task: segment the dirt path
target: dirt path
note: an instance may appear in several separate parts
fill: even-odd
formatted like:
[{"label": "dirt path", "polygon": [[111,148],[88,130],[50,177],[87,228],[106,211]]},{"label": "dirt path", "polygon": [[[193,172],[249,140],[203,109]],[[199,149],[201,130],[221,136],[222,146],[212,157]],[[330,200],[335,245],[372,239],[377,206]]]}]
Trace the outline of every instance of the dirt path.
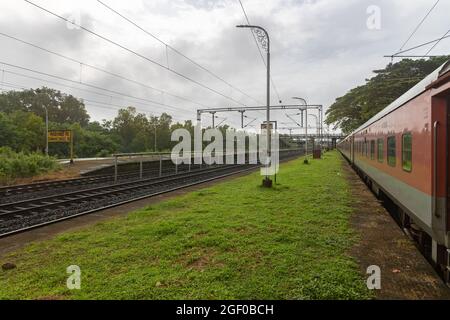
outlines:
[{"label": "dirt path", "polygon": [[355,213],[351,220],[352,227],[359,232],[360,241],[351,251],[351,255],[357,259],[364,277],[368,278],[366,271],[368,266],[375,265],[381,267],[381,290],[376,290],[376,299],[450,299],[450,290],[441,279],[415,246],[412,240],[407,237],[385,209],[344,159],[343,168],[350,185],[354,201]]},{"label": "dirt path", "polygon": [[76,178],[80,177],[82,173],[113,164],[113,161],[109,159],[103,160],[81,161],[75,160],[75,163],[71,165],[67,163],[61,165],[61,169],[56,171],[42,174],[33,177],[23,178],[17,178],[7,184],[10,185],[19,185],[40,182],[62,180]]}]

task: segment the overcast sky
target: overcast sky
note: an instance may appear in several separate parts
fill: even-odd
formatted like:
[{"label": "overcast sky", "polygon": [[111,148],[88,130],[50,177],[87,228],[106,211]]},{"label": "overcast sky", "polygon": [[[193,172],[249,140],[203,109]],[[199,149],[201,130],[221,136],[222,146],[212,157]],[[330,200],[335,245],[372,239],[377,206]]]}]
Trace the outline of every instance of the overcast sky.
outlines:
[{"label": "overcast sky", "polygon": [[[0,64],[2,85],[18,85],[22,87],[37,87],[45,85],[73,94],[80,98],[103,103],[85,102],[93,120],[111,119],[117,114],[117,106],[135,105],[140,111],[156,115],[167,112],[173,115],[176,121],[195,118],[195,110],[204,107],[225,107],[245,105],[251,106],[265,103],[265,69],[251,32],[245,29],[237,29],[234,25],[246,23],[238,0],[101,0],[201,65],[253,98],[249,98],[181,57],[150,36],[141,31],[107,9],[95,0],[31,0],[37,4],[66,18],[73,19],[82,25],[164,66],[168,64],[171,69],[232,99],[227,99],[84,31],[74,28],[63,21],[21,0],[0,0],[0,32],[151,86],[192,101],[188,102],[120,79],[50,54],[0,35],[0,61],[145,99],[138,100],[56,79]],[[304,97],[310,104],[322,104],[327,108],[334,100],[372,75],[371,71],[385,66],[390,61],[382,55],[395,53],[437,0],[242,0],[251,23],[265,27],[271,36],[272,78],[284,104],[294,103],[292,96]],[[441,37],[449,28],[450,0],[442,0],[405,48]],[[225,123],[240,127],[240,114],[220,114],[216,124],[226,118]],[[450,39],[445,39],[430,54],[448,54],[450,50]],[[283,126],[295,126],[282,112],[274,112],[272,116]],[[373,22],[374,9],[380,8],[380,21],[367,25],[368,19]],[[10,71],[59,83],[51,83],[15,75]],[[264,113],[248,113],[248,122],[254,117],[261,121]],[[427,47],[410,52],[418,55],[427,53]],[[272,104],[278,104],[278,97],[272,88]],[[91,92],[64,87],[59,84],[85,89]],[[204,118],[205,125],[210,125],[210,116]],[[149,100],[162,103],[168,106],[153,104]]]}]

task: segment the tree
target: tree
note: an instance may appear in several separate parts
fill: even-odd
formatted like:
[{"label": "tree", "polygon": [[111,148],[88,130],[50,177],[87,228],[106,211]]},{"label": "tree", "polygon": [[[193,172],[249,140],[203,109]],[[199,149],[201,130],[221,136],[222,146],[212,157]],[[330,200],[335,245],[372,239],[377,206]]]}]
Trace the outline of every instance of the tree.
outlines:
[{"label": "tree", "polygon": [[20,152],[22,151],[27,152],[43,150],[45,145],[45,124],[41,118],[30,112],[17,111],[10,114],[0,112],[0,147],[7,146],[16,151]]},{"label": "tree", "polygon": [[159,119],[156,131],[157,137],[157,148],[160,150],[168,150],[170,149],[172,144],[171,141],[171,132],[172,116],[169,115],[163,112],[159,118]]},{"label": "tree", "polygon": [[427,60],[417,60],[405,59],[395,64],[389,63],[385,69],[372,71],[377,75],[370,79],[366,79],[366,84],[352,89],[345,95],[336,99],[335,101],[326,112],[326,124],[341,128],[344,133],[349,133],[357,128],[391,103],[448,60],[450,57],[438,57]]},{"label": "tree", "polygon": [[44,119],[45,119],[45,111],[44,106],[46,106],[48,110],[49,120],[54,122],[63,123],[78,123],[82,126],[86,126],[89,122],[90,117],[88,115],[83,102],[70,95],[63,94],[60,91],[44,87],[34,90],[32,89],[18,92],[12,91],[0,95],[0,112],[11,113],[18,111],[29,111],[34,113]]}]

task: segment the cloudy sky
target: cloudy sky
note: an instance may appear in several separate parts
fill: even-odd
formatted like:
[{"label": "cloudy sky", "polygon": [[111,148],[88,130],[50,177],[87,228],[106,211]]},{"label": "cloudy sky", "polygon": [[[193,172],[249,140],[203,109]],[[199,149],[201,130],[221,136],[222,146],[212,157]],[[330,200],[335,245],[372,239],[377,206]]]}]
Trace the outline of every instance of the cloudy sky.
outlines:
[{"label": "cloudy sky", "polygon": [[[95,0],[31,0],[36,4],[65,18],[73,20],[88,29],[138,54],[134,54],[80,29],[21,0],[0,0],[0,73],[2,89],[47,86],[62,90],[84,99],[88,110],[94,120],[112,119],[120,106],[134,105],[142,112],[156,115],[167,112],[173,115],[175,120],[195,119],[195,109],[207,107],[253,106],[265,104],[265,68],[250,30],[235,28],[237,24],[247,23],[238,0],[101,0],[106,4],[119,12],[158,38],[211,72],[205,71],[112,12]],[[382,57],[396,52],[437,0],[242,0],[250,22],[265,27],[271,36],[271,60],[273,81],[284,104],[294,103],[291,97],[300,96],[312,104],[323,104],[326,108],[337,98],[372,75],[371,71],[385,66],[391,60]],[[442,37],[449,29],[450,0],[441,0],[433,11],[405,48]],[[220,114],[215,123],[222,122],[240,127],[240,114]],[[273,116],[281,126],[295,126],[284,112],[274,112]],[[450,50],[450,39],[445,39],[430,54],[448,54]],[[11,36],[73,59],[65,59],[7,37]],[[247,113],[247,122],[257,117],[255,124],[262,121],[264,113]],[[135,81],[131,82],[94,69],[86,65],[93,66]],[[419,55],[427,53],[429,46],[410,52]],[[278,104],[278,96],[272,88],[272,104]],[[205,125],[210,125],[210,116],[204,118]],[[33,72],[13,66],[34,70],[40,73]],[[61,77],[53,78],[41,73]]]}]

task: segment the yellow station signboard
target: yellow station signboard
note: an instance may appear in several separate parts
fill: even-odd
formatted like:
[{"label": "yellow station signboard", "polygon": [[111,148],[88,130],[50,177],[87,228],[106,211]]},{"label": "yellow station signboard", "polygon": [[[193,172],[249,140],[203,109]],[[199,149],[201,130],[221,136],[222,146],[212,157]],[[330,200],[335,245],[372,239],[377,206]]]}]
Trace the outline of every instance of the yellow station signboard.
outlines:
[{"label": "yellow station signboard", "polygon": [[51,130],[47,131],[48,143],[68,143],[70,147],[70,162],[72,165],[73,161],[73,134],[72,130]]},{"label": "yellow station signboard", "polygon": [[49,130],[48,133],[48,142],[53,143],[70,143],[71,141],[72,135],[72,131],[70,130]]}]

